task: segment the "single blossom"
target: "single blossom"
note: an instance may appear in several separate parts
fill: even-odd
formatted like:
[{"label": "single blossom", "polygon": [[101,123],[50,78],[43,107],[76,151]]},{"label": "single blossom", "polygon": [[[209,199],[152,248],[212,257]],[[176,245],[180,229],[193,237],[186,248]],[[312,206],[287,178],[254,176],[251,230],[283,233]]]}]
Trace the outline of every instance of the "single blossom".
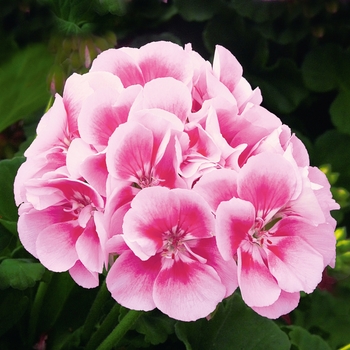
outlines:
[{"label": "single blossom", "polygon": [[[317,203],[317,197],[312,193],[302,194],[307,189],[299,186],[300,177],[293,164],[281,155],[272,153],[263,153],[250,158],[238,173],[232,170],[219,170],[223,173],[218,178],[214,172],[204,175],[195,186],[194,190],[202,195],[208,201],[216,215],[216,235],[219,251],[225,259],[235,258],[237,265],[238,282],[244,301],[258,313],[271,318],[276,318],[294,309],[298,303],[300,291],[311,293],[321,280],[323,269],[334,261],[335,249],[335,241],[333,228],[324,218],[321,207]],[[311,219],[318,218],[320,222],[312,224],[308,215],[309,211],[305,211],[297,205],[299,197],[303,197],[303,203],[309,204],[317,214],[311,214]],[[216,188],[216,193],[211,195],[213,188]]]},{"label": "single blossom", "polygon": [[123,237],[128,248],[116,252],[120,255],[111,267],[107,277],[107,286],[113,296],[120,304],[129,308],[148,311],[156,307],[173,318],[186,321],[194,320],[209,315],[223,298],[231,294],[237,286],[236,277],[234,273],[236,267],[233,259],[223,260],[217,250],[213,234],[214,230],[214,218],[208,205],[203,201],[199,195],[190,190],[182,189],[168,189],[160,186],[142,189],[131,202],[131,207],[125,215],[123,225]]},{"label": "single blossom", "polygon": [[102,272],[105,260],[103,244],[106,238],[103,231],[98,229],[102,224],[102,212],[104,205],[104,199],[90,186],[80,181],[60,178],[61,179],[33,180],[27,184],[26,202],[20,206],[18,226],[19,236],[23,245],[33,256],[37,257],[44,266],[53,271],[60,272],[69,270],[73,278],[80,285],[90,288],[98,285],[98,274]]}]

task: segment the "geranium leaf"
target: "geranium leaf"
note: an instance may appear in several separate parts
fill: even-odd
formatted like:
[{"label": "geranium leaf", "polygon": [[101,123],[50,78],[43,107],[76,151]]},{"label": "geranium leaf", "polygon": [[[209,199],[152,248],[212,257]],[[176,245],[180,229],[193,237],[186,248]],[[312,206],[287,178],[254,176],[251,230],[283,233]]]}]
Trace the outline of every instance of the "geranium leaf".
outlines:
[{"label": "geranium leaf", "polygon": [[333,102],[330,107],[330,113],[332,121],[339,131],[344,132],[350,135],[350,90],[342,90],[338,95]]},{"label": "geranium leaf", "polygon": [[265,103],[272,111],[280,113],[289,113],[295,110],[299,105],[308,95],[308,91],[304,86],[300,70],[297,67],[294,61],[287,59],[280,59],[276,65],[266,68],[257,76],[252,77],[251,81],[261,88]]},{"label": "geranium leaf", "polygon": [[45,106],[50,96],[47,85],[47,75],[50,67],[53,61],[53,57],[48,52],[44,45],[38,45],[34,46],[30,46],[25,49],[19,51],[8,61],[0,67],[0,108],[1,112],[0,127],[0,132],[8,126],[21,119],[26,119],[32,114]]},{"label": "geranium leaf", "polygon": [[9,289],[4,291],[0,291],[0,338],[8,330],[18,322],[23,315],[26,310],[29,303],[29,298],[23,295],[20,291],[16,290]]},{"label": "geranium leaf", "polygon": [[24,161],[24,157],[17,157],[10,160],[4,160],[0,161],[0,181],[1,185],[0,200],[0,219],[4,222],[2,222],[7,229],[10,229],[7,224],[7,222],[16,222],[18,217],[17,208],[14,201],[13,188],[13,182],[19,167]]},{"label": "geranium leaf", "polygon": [[[272,349],[286,350],[290,348],[290,343],[286,334],[271,320],[260,316],[244,304],[240,296],[235,294],[219,306],[213,318],[209,321],[202,319],[193,323],[178,323],[176,326],[176,332],[178,336],[186,345],[186,350],[209,350],[224,349],[237,350],[235,349],[256,350]],[[205,333],[205,337],[201,336]],[[196,332],[193,332],[195,328]]]},{"label": "geranium leaf", "polygon": [[215,15],[222,7],[224,3],[220,0],[217,0],[214,2],[210,0],[174,0],[174,3],[177,8],[179,13],[185,20],[190,21],[204,21],[209,19]]},{"label": "geranium leaf", "polygon": [[3,289],[10,287],[21,290],[24,290],[35,285],[35,283],[41,279],[46,269],[39,263],[34,262],[22,259],[4,259],[0,265],[0,288]]},{"label": "geranium leaf", "polygon": [[314,91],[319,92],[324,92],[329,91],[337,87],[337,76],[336,61],[338,61],[340,53],[340,47],[334,44],[326,44],[328,45],[320,46],[316,47],[307,54],[302,65],[302,72],[304,81],[307,87]]},{"label": "geranium leaf", "polygon": [[298,326],[287,326],[286,329],[290,330],[288,334],[292,344],[298,347],[299,350],[307,350],[311,349],[316,350],[331,350],[330,346],[318,335],[313,335],[303,328]]},{"label": "geranium leaf", "polygon": [[143,314],[139,319],[136,324],[135,328],[137,332],[145,335],[145,341],[154,345],[158,344],[163,343],[167,340],[168,336],[174,332],[174,325],[175,321],[172,319],[156,310],[155,311]]}]

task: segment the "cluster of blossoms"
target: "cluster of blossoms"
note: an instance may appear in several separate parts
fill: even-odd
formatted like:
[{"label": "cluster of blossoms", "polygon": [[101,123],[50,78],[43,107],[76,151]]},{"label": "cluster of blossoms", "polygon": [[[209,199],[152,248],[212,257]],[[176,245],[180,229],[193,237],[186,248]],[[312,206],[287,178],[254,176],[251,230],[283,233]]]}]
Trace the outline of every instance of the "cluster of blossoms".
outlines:
[{"label": "cluster of blossoms", "polygon": [[107,286],[116,301],[127,308],[147,311],[156,308],[176,319],[190,321],[209,315],[223,299],[231,295],[239,286],[244,302],[262,316],[276,318],[294,309],[298,304],[300,291],[311,293],[321,280],[323,271],[327,265],[333,266],[335,258],[335,222],[329,211],[339,208],[332,198],[327,179],[319,169],[310,166],[307,151],[302,143],[280,119],[262,107],[260,89],[253,89],[242,76],[242,67],[232,54],[221,46],[217,46],[212,65],[187,45],[183,48],[170,42],[154,42],[139,48],[123,48],[104,51],[95,59],[89,72],[83,75],[74,74],[67,80],[62,97],[56,94],[53,106],[42,118],[37,129],[37,136],[25,154],[27,160],[20,168],[15,181],[15,197],[19,210],[18,230],[21,241],[26,249],[51,271],[67,271],[78,284],[87,288],[97,287],[103,269],[107,270]]}]

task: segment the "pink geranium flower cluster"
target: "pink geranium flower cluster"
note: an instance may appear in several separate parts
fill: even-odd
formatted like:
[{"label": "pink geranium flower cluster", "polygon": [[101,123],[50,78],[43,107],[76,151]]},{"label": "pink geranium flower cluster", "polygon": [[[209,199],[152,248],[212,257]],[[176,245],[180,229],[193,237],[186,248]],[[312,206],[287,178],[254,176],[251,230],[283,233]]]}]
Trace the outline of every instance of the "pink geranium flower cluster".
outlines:
[{"label": "pink geranium flower cluster", "polygon": [[244,302],[261,315],[272,318],[288,313],[298,305],[300,291],[311,293],[321,280],[323,270],[328,265],[333,266],[335,258],[334,220],[329,211],[339,208],[332,198],[327,179],[319,169],[310,166],[307,151],[302,143],[281,120],[260,105],[262,100],[260,90],[252,88],[242,76],[242,67],[232,54],[222,46],[217,45],[212,66],[187,45],[183,48],[170,42],[153,42],[138,49],[130,48],[111,49],[100,54],[93,63],[90,71],[83,75],[74,74],[67,80],[62,97],[57,94],[53,105],[40,121],[36,138],[25,153],[27,160],[20,168],[15,181],[15,196],[19,209],[18,232],[24,247],[51,271],[68,271],[78,284],[87,288],[96,287],[103,269],[107,270],[107,287],[117,302],[128,308],[147,311],[156,308],[176,319],[189,321],[208,316],[224,298],[230,296],[239,286]]}]

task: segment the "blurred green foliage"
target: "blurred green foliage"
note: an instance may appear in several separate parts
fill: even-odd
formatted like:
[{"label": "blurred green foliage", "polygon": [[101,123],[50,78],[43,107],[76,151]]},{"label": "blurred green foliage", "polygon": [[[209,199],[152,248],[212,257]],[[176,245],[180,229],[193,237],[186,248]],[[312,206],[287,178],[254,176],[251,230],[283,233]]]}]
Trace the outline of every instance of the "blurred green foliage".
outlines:
[{"label": "blurred green foliage", "polygon": [[[149,347],[156,349],[305,349],[338,349],[350,345],[350,238],[348,234],[350,227],[350,21],[350,2],[343,0],[290,0],[280,1],[236,0],[170,0],[166,3],[159,0],[14,0],[0,3],[0,38],[2,46],[0,53],[0,257],[0,349],[32,348],[33,344],[47,341],[47,349],[83,349],[88,341],[83,336],[83,323],[99,290],[84,290],[73,283],[68,274],[51,274],[21,247],[16,232],[17,213],[12,194],[12,185],[15,174],[23,159],[23,151],[35,135],[35,128],[47,105],[51,94],[62,92],[65,79],[74,72],[85,73],[98,53],[111,47],[130,46],[137,47],[155,40],[170,40],[182,45],[191,42],[194,49],[207,59],[211,59],[216,45],[220,44],[230,49],[243,66],[245,76],[252,85],[260,87],[264,98],[263,105],[276,114],[297,133],[309,150],[312,165],[321,167],[332,185],[332,193],[342,209],[333,214],[338,221],[337,238],[337,260],[334,268],[326,272],[319,289],[311,295],[303,296],[298,308],[287,317],[274,321],[261,318],[244,305],[237,294],[220,305],[211,321],[202,320],[192,323],[176,322],[155,310],[142,316],[124,339],[121,348],[134,349]],[[92,330],[95,341],[101,338],[103,322],[116,303],[108,296],[99,309],[96,326]],[[113,310],[121,318],[125,313],[125,309]],[[111,327],[118,323],[117,317]]]}]

